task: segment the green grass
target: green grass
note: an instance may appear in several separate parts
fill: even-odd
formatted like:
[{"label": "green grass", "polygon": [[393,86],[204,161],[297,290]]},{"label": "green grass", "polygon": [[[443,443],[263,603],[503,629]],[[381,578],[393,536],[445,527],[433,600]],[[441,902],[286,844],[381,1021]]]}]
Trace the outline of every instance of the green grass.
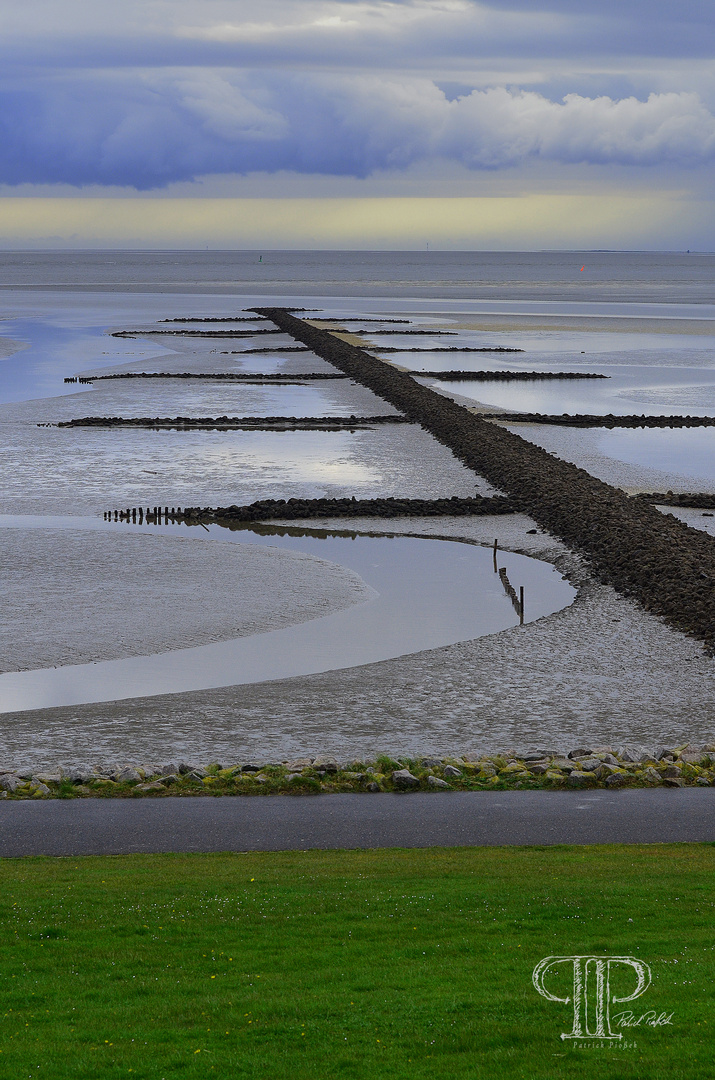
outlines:
[{"label": "green grass", "polygon": [[[710,1078],[713,1074],[715,946],[715,846],[705,845],[408,850],[0,860],[0,948],[2,952],[0,1078],[89,1079],[123,1077],[154,1079],[213,1077],[264,1080],[483,1078]],[[626,1049],[578,1049],[558,1037],[571,1028],[570,1007],[541,998],[532,987],[531,974],[537,961],[550,954],[629,954],[652,965],[653,986],[627,1009],[673,1014],[671,1026],[625,1031]]]}]

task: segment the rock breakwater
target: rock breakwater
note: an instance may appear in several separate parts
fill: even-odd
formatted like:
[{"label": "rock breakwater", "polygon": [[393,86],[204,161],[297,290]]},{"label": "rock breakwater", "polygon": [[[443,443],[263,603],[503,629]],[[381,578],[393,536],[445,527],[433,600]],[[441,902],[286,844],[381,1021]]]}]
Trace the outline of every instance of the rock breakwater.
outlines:
[{"label": "rock breakwater", "polygon": [[258,429],[263,430],[340,430],[384,424],[409,423],[408,419],[397,414],[362,417],[292,417],[288,416],[246,417],[154,417],[127,418],[121,417],[85,417],[59,422],[55,425],[41,424],[36,426],[56,426],[60,428],[107,428],[128,427],[157,429],[244,430]]},{"label": "rock breakwater", "polygon": [[373,499],[340,498],[292,499],[274,499],[260,500],[250,504],[219,507],[165,507],[116,509],[104,512],[104,520],[140,523],[146,518],[147,523],[166,521],[196,524],[203,522],[245,522],[275,520],[296,520],[326,518],[350,518],[363,517],[374,518],[482,516],[511,514],[515,511],[512,502],[503,496],[462,498],[454,497],[431,500],[389,497]]},{"label": "rock breakwater", "polygon": [[292,316],[285,308],[254,309],[323,358],[373,391],[450,448],[459,460],[513,499],[518,508],[532,516],[540,525],[590,560],[594,576],[636,600],[648,611],[667,620],[670,625],[705,642],[711,655],[715,646],[715,546],[711,538],[608,485],[576,466],[557,458],[505,428],[485,420],[362,349]]},{"label": "rock breakwater", "polygon": [[476,371],[454,369],[445,371],[410,371],[409,374],[416,377],[426,377],[448,381],[523,381],[565,379],[606,379],[611,377],[602,374],[575,372],[550,372],[532,371],[528,372],[503,370],[495,371],[480,370]]},{"label": "rock breakwater", "polygon": [[78,382],[91,383],[112,380],[143,379],[165,379],[196,380],[279,383],[284,382],[296,382],[318,380],[343,380],[349,378],[344,373],[314,372],[293,374],[232,372],[203,373],[185,372],[124,372],[113,374],[85,377],[65,378],[65,382]]},{"label": "rock breakwater", "polygon": [[550,414],[519,412],[507,412],[493,413],[483,412],[481,417],[507,423],[522,423],[590,428],[596,427],[605,428],[690,428],[715,426],[715,417],[706,416],[611,414]]}]

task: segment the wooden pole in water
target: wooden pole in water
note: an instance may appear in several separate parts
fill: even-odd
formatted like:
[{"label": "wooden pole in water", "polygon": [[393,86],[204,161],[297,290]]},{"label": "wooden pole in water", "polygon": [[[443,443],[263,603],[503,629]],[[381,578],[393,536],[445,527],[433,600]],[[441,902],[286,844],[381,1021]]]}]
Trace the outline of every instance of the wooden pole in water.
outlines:
[{"label": "wooden pole in water", "polygon": [[497,562],[498,540],[495,538],[493,548],[493,558],[494,572],[497,573],[498,571]]},{"label": "wooden pole in water", "polygon": [[524,621],[524,587],[520,585],[519,596],[519,603],[520,625],[523,625]]}]

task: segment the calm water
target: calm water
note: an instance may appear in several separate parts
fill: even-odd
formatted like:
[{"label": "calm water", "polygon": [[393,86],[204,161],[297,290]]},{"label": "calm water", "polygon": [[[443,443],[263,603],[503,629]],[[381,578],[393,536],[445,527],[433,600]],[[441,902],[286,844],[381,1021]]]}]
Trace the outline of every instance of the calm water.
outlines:
[{"label": "calm water", "polygon": [[[493,568],[491,551],[459,542],[402,537],[374,537],[357,534],[337,535],[271,529],[231,531],[211,525],[206,539],[283,548],[330,560],[357,572],[375,592],[374,598],[327,616],[284,629],[225,642],[150,656],[0,675],[0,712],[10,712],[253,683],[361,665],[494,633],[518,624],[519,619]],[[576,592],[550,564],[509,553],[500,553],[499,560],[515,588],[525,585],[527,623],[571,604]],[[0,527],[43,527],[88,528],[113,528],[95,520],[2,518]],[[186,535],[186,527],[118,526],[114,530]]]},{"label": "calm water", "polygon": [[[509,411],[715,414],[715,256],[657,253],[267,252],[214,252],[62,253],[4,253],[0,258],[1,335],[26,342],[30,347],[0,362],[0,401],[16,402],[78,394],[78,387],[62,383],[65,375],[117,366],[117,370],[311,370],[319,362],[308,354],[226,356],[228,351],[281,342],[278,336],[231,341],[183,339],[108,339],[107,328],[149,328],[161,319],[211,315],[234,316],[263,301],[315,308],[331,317],[402,317],[425,329],[438,323],[458,328],[458,337],[383,335],[378,325],[360,321],[376,345],[429,347],[502,345],[524,349],[524,353],[500,355],[423,352],[388,354],[392,361],[415,370],[464,369],[587,370],[610,375],[598,382],[436,384],[448,392]],[[235,412],[244,400],[247,412],[314,413],[313,403],[335,415],[357,411],[345,385],[226,394],[201,389],[124,391],[124,403],[134,414]],[[715,431],[697,433],[606,433],[607,453],[680,473],[696,442],[697,476],[715,484]],[[343,469],[347,483],[365,468],[347,460],[337,439],[320,471],[336,480]],[[110,391],[102,397],[88,390],[76,412],[112,412]],[[6,438],[7,457],[28,457],[25,438]],[[469,327],[479,317],[499,317],[498,329]],[[186,501],[168,489],[162,469],[161,501]],[[51,419],[53,410],[38,401],[38,419]],[[562,325],[561,316],[579,320],[578,327]],[[537,316],[541,325],[519,321],[523,315]],[[270,482],[271,464],[267,460],[262,479]],[[162,407],[143,409],[142,401]]]},{"label": "calm water", "polygon": [[[715,303],[715,255],[687,255],[683,253],[541,252],[388,252],[276,251],[259,253],[250,251],[124,252],[5,252],[0,255],[0,288],[100,289],[183,292],[189,295],[196,292],[284,296],[291,305],[301,296],[382,297],[416,297],[542,301],[602,302],[701,305]],[[176,314],[211,314],[195,301],[191,309]]]}]

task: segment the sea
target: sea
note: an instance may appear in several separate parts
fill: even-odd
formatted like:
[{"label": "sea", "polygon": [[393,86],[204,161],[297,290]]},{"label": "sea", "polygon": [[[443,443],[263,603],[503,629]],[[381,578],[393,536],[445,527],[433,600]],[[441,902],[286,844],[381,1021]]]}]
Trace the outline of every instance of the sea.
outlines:
[{"label": "sea", "polygon": [[[215,251],[4,252],[0,256],[0,336],[22,343],[25,348],[0,361],[0,404],[78,396],[78,387],[63,381],[67,377],[169,353],[169,341],[107,339],[108,329],[148,328],[167,318],[237,316],[247,308],[270,303],[308,309],[307,314],[336,318],[405,318],[421,329],[453,327],[453,339],[423,338],[420,352],[393,353],[389,359],[413,370],[438,371],[448,368],[500,370],[504,357],[429,351],[449,343],[472,347],[499,346],[524,350],[509,359],[515,369],[545,371],[586,371],[607,376],[606,380],[503,383],[454,382],[440,385],[463,403],[514,412],[715,415],[715,255],[663,252]],[[714,432],[709,429],[557,430],[536,425],[519,433],[628,490],[715,490]],[[297,389],[282,395],[283,409],[341,411],[341,401],[315,387],[299,401]],[[414,341],[375,334],[368,340],[382,346],[414,346]],[[254,407],[282,410],[263,396]],[[263,359],[261,370],[288,370],[282,367]],[[322,487],[308,479],[306,493],[317,494]],[[182,403],[191,413],[192,403],[185,394]],[[344,454],[346,472],[356,471]],[[367,322],[362,329],[380,330]]]}]

